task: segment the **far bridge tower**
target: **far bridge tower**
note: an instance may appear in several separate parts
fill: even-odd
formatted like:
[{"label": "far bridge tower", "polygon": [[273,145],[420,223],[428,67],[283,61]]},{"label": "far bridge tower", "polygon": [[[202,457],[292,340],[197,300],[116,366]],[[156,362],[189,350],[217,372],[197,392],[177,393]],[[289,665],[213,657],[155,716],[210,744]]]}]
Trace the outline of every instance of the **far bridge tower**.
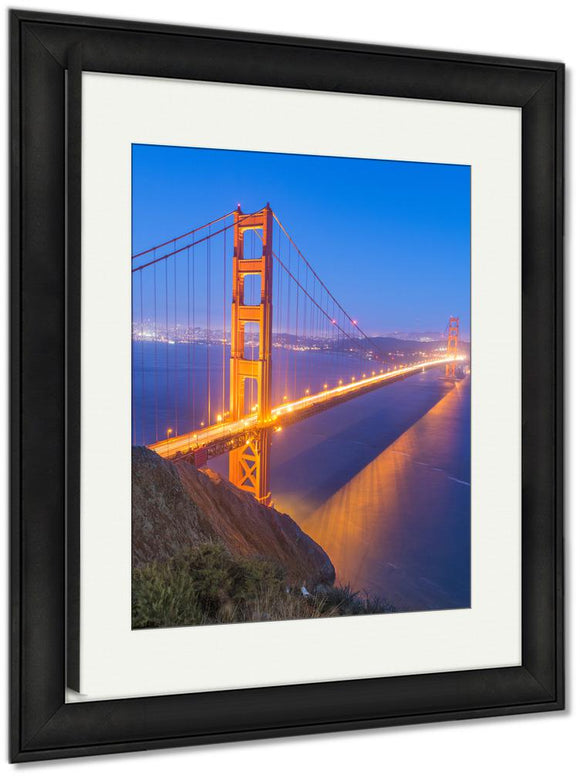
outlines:
[{"label": "far bridge tower", "polygon": [[448,329],[447,352],[448,357],[453,358],[454,362],[446,364],[446,377],[456,378],[456,363],[458,347],[459,325],[459,318],[450,315]]}]

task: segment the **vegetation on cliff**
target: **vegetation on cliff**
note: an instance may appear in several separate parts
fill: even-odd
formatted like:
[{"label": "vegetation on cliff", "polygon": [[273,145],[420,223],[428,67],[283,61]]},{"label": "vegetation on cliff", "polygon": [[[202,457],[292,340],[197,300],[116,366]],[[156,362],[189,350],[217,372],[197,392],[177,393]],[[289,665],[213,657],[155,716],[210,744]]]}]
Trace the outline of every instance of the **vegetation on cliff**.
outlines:
[{"label": "vegetation on cliff", "polygon": [[146,448],[134,447],[132,461],[132,628],[150,628],[298,619],[380,613],[394,610],[388,604],[361,596],[347,588],[334,587],[335,570],[326,552],[287,515],[260,504],[250,495],[208,469],[203,471],[186,461],[168,462]]},{"label": "vegetation on cliff", "polygon": [[326,552],[287,515],[257,502],[252,495],[236,488],[228,481],[208,469],[203,471],[186,461],[172,463],[143,447],[134,447],[132,458],[132,562],[134,568],[165,561],[204,544],[218,544],[237,557],[268,560],[285,571],[288,584],[313,587],[319,584],[332,584],[336,578],[334,568]]},{"label": "vegetation on cliff", "polygon": [[285,620],[392,612],[392,607],[382,601],[365,598],[347,588],[319,584],[311,594],[305,588],[288,585],[288,574],[281,565],[265,559],[242,557],[231,553],[220,543],[206,543],[167,559],[136,567],[133,572],[132,593],[133,628],[149,628],[220,624],[256,621]]}]

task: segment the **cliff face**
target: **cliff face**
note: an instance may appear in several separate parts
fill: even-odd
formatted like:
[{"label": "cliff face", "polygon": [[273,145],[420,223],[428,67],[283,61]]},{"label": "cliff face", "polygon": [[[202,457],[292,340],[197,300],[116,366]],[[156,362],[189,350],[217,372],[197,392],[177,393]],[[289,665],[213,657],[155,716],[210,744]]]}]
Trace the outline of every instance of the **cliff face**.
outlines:
[{"label": "cliff face", "polygon": [[259,504],[251,495],[240,490],[210,470],[202,471],[184,460],[173,465],[145,447],[134,447],[132,453],[132,557],[134,566],[168,558],[187,548],[209,541],[222,543],[230,552],[247,557],[260,557],[280,563],[288,572],[290,584],[334,583],[335,571],[327,555],[289,516]]}]

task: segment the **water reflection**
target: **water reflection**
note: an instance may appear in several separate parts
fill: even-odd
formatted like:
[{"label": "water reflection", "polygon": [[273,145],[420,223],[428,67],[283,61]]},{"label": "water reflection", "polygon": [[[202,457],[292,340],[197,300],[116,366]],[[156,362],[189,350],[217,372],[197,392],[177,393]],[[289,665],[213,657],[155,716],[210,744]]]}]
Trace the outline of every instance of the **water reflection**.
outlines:
[{"label": "water reflection", "polygon": [[453,385],[448,393],[430,410],[311,514],[299,520],[301,527],[323,546],[333,561],[340,581],[363,591],[386,598],[401,610],[411,610],[468,607],[470,600],[470,540],[469,431],[470,391],[469,380]]},{"label": "water reflection", "polygon": [[[442,378],[441,372],[429,371],[363,396],[284,430],[275,440],[272,447],[271,487],[277,509],[286,512],[329,553],[341,582],[391,602],[400,610],[446,609],[470,606],[470,379],[456,384]],[[227,477],[227,456],[211,460],[211,467]]]}]

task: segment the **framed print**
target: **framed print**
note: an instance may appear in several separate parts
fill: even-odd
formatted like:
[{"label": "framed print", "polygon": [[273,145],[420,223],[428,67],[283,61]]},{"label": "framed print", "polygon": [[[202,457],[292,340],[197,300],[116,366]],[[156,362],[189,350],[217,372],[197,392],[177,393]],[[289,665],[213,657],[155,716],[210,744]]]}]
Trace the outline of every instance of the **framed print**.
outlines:
[{"label": "framed print", "polygon": [[562,317],[563,65],[25,12],[12,12],[12,374],[13,378],[12,601],[12,758],[19,761],[563,708],[562,539]]}]

